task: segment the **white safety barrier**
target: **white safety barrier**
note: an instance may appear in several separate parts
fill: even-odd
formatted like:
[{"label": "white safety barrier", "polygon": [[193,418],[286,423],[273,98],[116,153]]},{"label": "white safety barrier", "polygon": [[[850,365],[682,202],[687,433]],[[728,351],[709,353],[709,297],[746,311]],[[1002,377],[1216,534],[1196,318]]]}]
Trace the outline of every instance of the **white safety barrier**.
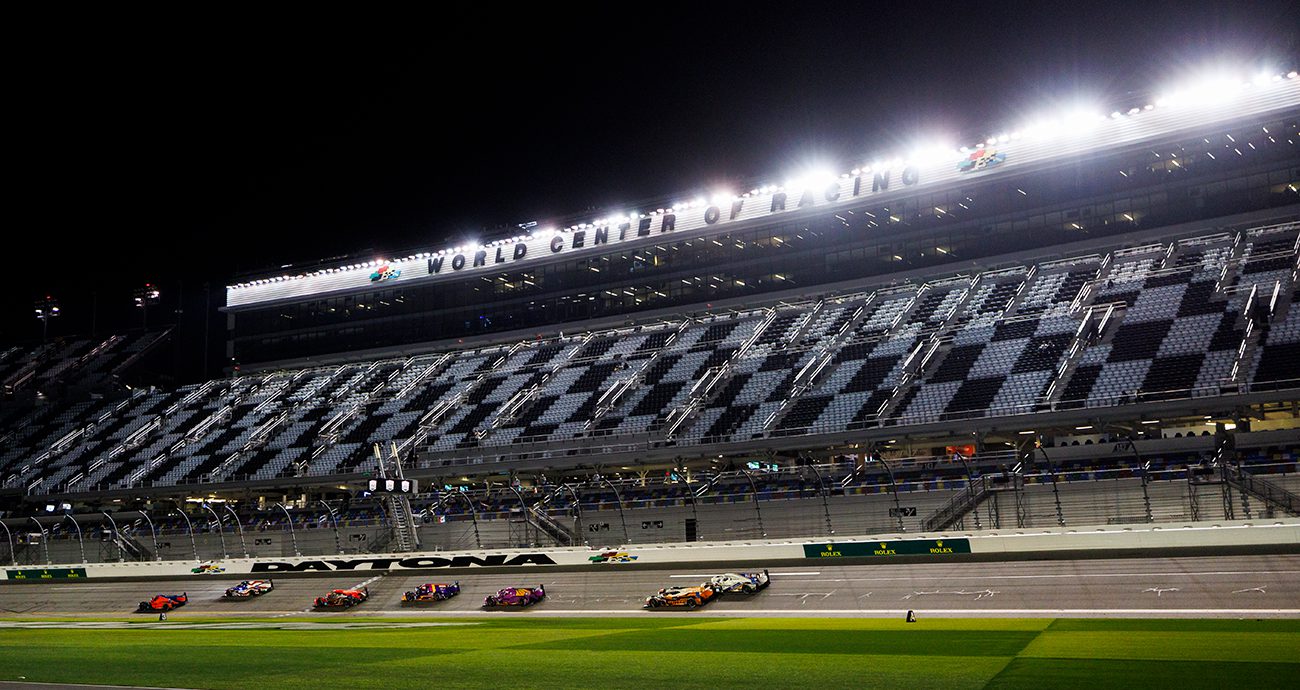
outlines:
[{"label": "white safety barrier", "polygon": [[1190,549],[1275,548],[1279,550],[1300,550],[1300,518],[1155,525],[1147,524],[1083,527],[973,531],[950,531],[926,534],[890,533],[833,538],[817,542],[802,540],[762,540],[574,548],[496,549],[467,551],[239,559],[200,562],[178,561],[12,566],[5,569],[7,581],[45,581],[94,578],[170,577],[376,571],[452,568],[527,568],[553,566],[617,567],[627,564],[661,564],[754,563],[800,560],[827,562],[845,559],[945,558],[968,554],[985,557],[1050,557],[1053,552],[1089,554],[1148,552],[1155,555]]}]

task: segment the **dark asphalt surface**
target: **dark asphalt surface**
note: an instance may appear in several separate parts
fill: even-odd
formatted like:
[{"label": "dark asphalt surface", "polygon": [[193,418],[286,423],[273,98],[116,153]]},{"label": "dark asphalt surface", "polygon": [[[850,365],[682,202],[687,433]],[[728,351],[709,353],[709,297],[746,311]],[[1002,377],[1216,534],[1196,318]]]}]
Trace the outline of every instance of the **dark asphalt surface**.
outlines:
[{"label": "dark asphalt surface", "polygon": [[[726,569],[622,570],[615,563],[578,571],[522,570],[516,573],[445,572],[403,573],[358,572],[320,578],[281,578],[272,593],[250,600],[225,600],[221,593],[241,578],[218,575],[192,577],[173,581],[7,584],[0,586],[0,617],[38,618],[119,616],[133,613],[138,603],[158,593],[189,592],[190,604],[168,615],[171,621],[210,616],[292,616],[303,621],[314,617],[552,615],[897,616],[912,608],[920,615],[1052,617],[1300,617],[1300,555],[1277,555],[1028,561],[1004,563],[940,563],[829,565],[771,568],[772,587],[754,596],[730,595],[696,612],[642,611],[644,597],[667,585],[697,584]],[[483,597],[503,587],[546,585],[548,600],[524,610],[481,610]],[[311,611],[312,599],[336,587],[369,586],[372,599],[352,610],[334,612]],[[452,600],[420,606],[402,606],[401,594],[422,582],[443,582],[459,579],[463,592]]]}]

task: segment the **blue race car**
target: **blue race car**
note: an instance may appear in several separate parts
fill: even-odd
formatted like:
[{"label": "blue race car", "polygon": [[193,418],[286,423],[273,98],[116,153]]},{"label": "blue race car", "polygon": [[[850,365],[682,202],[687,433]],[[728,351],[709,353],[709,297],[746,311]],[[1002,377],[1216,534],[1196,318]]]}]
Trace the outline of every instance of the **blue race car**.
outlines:
[{"label": "blue race car", "polygon": [[224,597],[229,598],[249,598],[259,596],[273,590],[274,588],[273,582],[269,580],[245,580],[225,591]]},{"label": "blue race car", "polygon": [[450,584],[440,583],[429,583],[418,585],[415,591],[406,591],[402,598],[403,604],[410,604],[443,601],[460,593],[459,581]]}]

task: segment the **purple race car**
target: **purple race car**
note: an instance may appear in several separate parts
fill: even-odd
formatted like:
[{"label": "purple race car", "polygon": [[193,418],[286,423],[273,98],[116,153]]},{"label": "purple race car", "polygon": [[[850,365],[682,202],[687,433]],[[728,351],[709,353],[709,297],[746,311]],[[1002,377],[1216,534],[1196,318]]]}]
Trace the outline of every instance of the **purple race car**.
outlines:
[{"label": "purple race car", "polygon": [[544,586],[540,585],[536,588],[526,587],[513,587],[501,589],[495,594],[485,598],[483,606],[486,608],[500,606],[516,606],[525,607],[539,602],[545,598],[546,594]]}]

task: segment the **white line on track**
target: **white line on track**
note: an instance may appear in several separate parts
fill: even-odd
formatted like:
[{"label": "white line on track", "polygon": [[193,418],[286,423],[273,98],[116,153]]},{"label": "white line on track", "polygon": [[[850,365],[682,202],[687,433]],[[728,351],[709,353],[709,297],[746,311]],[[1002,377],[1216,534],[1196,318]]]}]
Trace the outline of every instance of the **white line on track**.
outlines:
[{"label": "white line on track", "polygon": [[[821,575],[821,571],[812,571],[810,572],[769,572],[770,577],[806,576],[814,576]],[[720,574],[715,572],[706,574],[674,574],[667,576],[671,578],[710,578]],[[728,572],[735,572],[733,571],[725,571]]]},{"label": "white line on track", "polygon": [[[1182,616],[1189,617],[1224,616],[1299,616],[1300,609],[1254,608],[1201,608],[1191,609],[1169,608],[1140,609],[1120,608],[1026,609],[1006,608],[1002,609],[972,607],[952,609],[916,608],[929,616],[957,615],[1035,617],[1130,615]],[[581,616],[616,615],[629,616],[641,615],[652,616],[674,615],[716,617],[797,616],[848,615],[875,617],[886,615],[904,615],[908,609],[746,609],[742,610],[704,608],[695,612],[649,611],[638,609],[552,609],[535,609],[519,615],[532,617],[554,615]],[[441,611],[436,614],[438,618],[493,616],[510,615],[488,610]],[[427,612],[409,612],[383,611],[363,614],[384,617],[396,617],[406,615],[432,615]]]},{"label": "white line on track", "polygon": [[144,623],[116,621],[10,621],[0,622],[0,629],[14,628],[29,629],[143,629],[238,630],[261,629],[327,631],[345,629],[382,629],[390,627],[423,628],[476,625],[470,622],[410,622],[368,621],[362,620],[331,622],[298,621],[278,623],[254,622],[233,622],[211,623],[200,621],[177,621]]},{"label": "white line on track", "polygon": [[919,579],[966,580],[1004,579],[1008,580],[1027,579],[1063,579],[1134,577],[1176,577],[1211,576],[1268,575],[1300,574],[1300,570],[1279,570],[1275,571],[1214,571],[1192,572],[1150,572],[1128,573],[1074,573],[1019,575],[953,575],[938,573],[931,574],[925,573],[904,577],[830,578],[822,578],[808,582],[858,582],[881,581],[911,581]]}]

